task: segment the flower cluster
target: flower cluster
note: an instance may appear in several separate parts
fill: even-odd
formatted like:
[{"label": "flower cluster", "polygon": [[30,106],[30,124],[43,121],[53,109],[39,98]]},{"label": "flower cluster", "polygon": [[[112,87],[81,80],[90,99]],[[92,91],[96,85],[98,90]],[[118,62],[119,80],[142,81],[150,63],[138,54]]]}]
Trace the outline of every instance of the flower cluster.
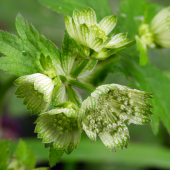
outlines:
[{"label": "flower cluster", "polygon": [[[96,20],[96,15],[93,9],[89,8],[80,12],[75,9],[72,18],[66,14],[65,18],[66,32],[64,38],[61,51],[53,44],[43,36],[39,34],[36,30],[25,21],[21,15],[17,17],[16,21],[19,38],[13,37],[13,39],[17,39],[16,43],[20,43],[20,45],[17,44],[16,57],[19,56],[16,60],[9,60],[13,63],[18,63],[26,69],[21,69],[22,73],[15,72],[20,76],[16,79],[15,84],[19,86],[15,93],[17,97],[24,98],[24,104],[27,105],[27,109],[32,111],[32,114],[39,114],[36,123],[35,132],[38,133],[38,138],[42,138],[42,142],[51,148],[69,154],[76,148],[80,140],[82,128],[92,141],[96,141],[97,134],[102,141],[110,150],[114,151],[118,148],[122,149],[128,146],[129,140],[129,133],[125,122],[137,124],[146,124],[151,122],[150,115],[152,114],[151,110],[151,106],[145,99],[153,97],[150,93],[140,91],[123,86],[114,84],[100,86],[95,90],[79,81],[79,78],[84,77],[91,73],[96,65],[98,60],[102,60],[121,50],[130,43],[126,33],[121,33],[109,37],[108,34],[111,33],[116,24],[117,16],[113,15],[105,17],[98,24]],[[149,29],[153,30],[156,26],[152,23],[152,27],[144,26],[141,29],[141,38],[149,45],[154,44],[154,36],[150,34]],[[80,93],[72,86],[81,88],[91,93],[91,96],[82,102]],[[27,54],[23,60],[23,49],[25,49]],[[21,22],[23,31],[20,26]],[[20,64],[18,60],[24,64]]]}]

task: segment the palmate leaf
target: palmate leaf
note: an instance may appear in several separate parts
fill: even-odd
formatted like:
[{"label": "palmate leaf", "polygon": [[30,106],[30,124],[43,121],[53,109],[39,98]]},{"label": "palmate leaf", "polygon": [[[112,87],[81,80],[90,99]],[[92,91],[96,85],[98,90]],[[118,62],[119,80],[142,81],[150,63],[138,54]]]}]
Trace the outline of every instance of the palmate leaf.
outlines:
[{"label": "palmate leaf", "polygon": [[37,61],[35,57],[29,53],[25,53],[26,47],[23,45],[21,40],[16,36],[12,34],[6,32],[0,31],[0,51],[4,53],[7,57],[0,57],[0,68],[4,70],[17,76],[23,76],[21,75],[31,74],[36,72],[40,72],[41,70],[38,66]]},{"label": "palmate leaf", "polygon": [[131,83],[133,87],[142,90],[152,93],[154,93],[154,95],[153,95],[155,98],[149,101],[153,106],[152,112],[156,114],[151,116],[152,120],[152,122],[151,126],[154,133],[157,134],[159,129],[159,118],[160,118],[170,134],[170,123],[169,125],[170,120],[170,116],[169,112],[170,108],[169,102],[170,100],[170,96],[168,95],[170,90],[170,79],[169,79],[158,69],[152,65],[149,65],[144,67],[140,67],[137,63],[130,61],[126,59],[122,59],[122,63],[124,68],[124,74],[127,76]]},{"label": "palmate leaf", "polygon": [[79,10],[86,9],[90,6],[91,7],[94,9],[97,15],[97,18],[100,20],[104,17],[108,15],[111,15],[112,13],[111,9],[107,1],[108,0],[101,0],[96,3],[96,1],[88,0],[80,0],[82,1],[76,0],[43,0],[38,0],[39,3],[45,6],[50,8],[55,11],[60,13],[72,15],[73,10],[75,9]]},{"label": "palmate leaf", "polygon": [[22,14],[18,14],[16,18],[16,28],[18,35],[18,37],[12,34],[6,32],[0,31],[0,51],[6,55],[6,57],[1,57],[0,60],[0,68],[1,68],[6,71],[17,76],[19,76],[31,74],[36,73],[36,72],[43,73],[44,71],[40,64],[39,60],[41,53],[45,56],[50,56],[56,68],[56,72],[59,74],[64,72],[63,71],[60,65],[60,53],[58,49],[53,43],[46,39],[43,35],[39,34],[35,28],[33,26],[28,24],[21,15]]}]

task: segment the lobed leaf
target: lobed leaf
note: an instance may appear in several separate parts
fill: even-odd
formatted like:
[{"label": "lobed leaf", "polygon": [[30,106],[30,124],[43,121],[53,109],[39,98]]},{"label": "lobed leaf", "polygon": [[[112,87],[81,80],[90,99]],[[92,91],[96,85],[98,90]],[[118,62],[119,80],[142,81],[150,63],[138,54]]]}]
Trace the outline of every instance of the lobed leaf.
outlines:
[{"label": "lobed leaf", "polygon": [[28,168],[33,168],[35,167],[36,161],[35,156],[32,150],[33,149],[29,149],[25,142],[22,140],[20,140],[16,150],[14,154],[15,157],[24,165],[30,167]]},{"label": "lobed leaf", "polygon": [[108,0],[101,0],[96,3],[96,1],[86,0],[78,1],[80,0],[49,0],[38,0],[39,3],[57,12],[65,14],[69,14],[72,15],[74,9],[80,10],[81,11],[83,9],[87,9],[89,6],[93,8],[97,15],[97,18],[101,20],[104,17],[108,15],[111,15],[112,13],[111,9],[107,1]]},{"label": "lobed leaf", "polygon": [[[141,23],[143,22],[145,14],[146,6],[146,0],[123,0],[120,5],[118,15],[118,20],[117,25],[116,27],[118,32],[128,32],[128,37],[133,38],[134,38],[137,33],[138,28]],[[134,5],[135,3],[135,8],[133,7]]]}]

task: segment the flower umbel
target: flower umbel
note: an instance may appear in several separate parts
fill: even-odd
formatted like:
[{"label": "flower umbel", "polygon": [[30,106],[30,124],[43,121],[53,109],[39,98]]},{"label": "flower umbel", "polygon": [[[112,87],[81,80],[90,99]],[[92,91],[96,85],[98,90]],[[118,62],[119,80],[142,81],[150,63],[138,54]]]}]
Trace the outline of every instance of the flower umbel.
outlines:
[{"label": "flower umbel", "polygon": [[137,124],[146,124],[151,122],[149,115],[152,115],[150,103],[145,100],[147,98],[152,98],[152,95],[150,93],[144,92],[137,90],[128,88],[128,87],[115,84],[110,85],[103,85],[98,87],[83,103],[80,112],[80,120],[82,120],[82,125],[84,130],[91,140],[95,141],[97,136],[98,135],[102,141],[110,150],[115,151],[117,147],[122,149],[128,145],[129,139],[129,133],[127,128],[124,122],[127,121],[128,124],[132,123]]},{"label": "flower umbel", "polygon": [[[85,52],[85,56],[82,57],[87,57],[91,55],[91,58],[98,59],[104,59],[110,56],[112,54],[106,50],[115,49],[117,50],[120,49],[129,43],[129,39],[126,39],[127,35],[126,33],[121,33],[108,38],[108,35],[113,29],[116,25],[117,20],[117,16],[115,15],[108,16],[102,19],[98,25],[95,12],[92,8],[88,8],[87,10],[82,10],[80,13],[78,10],[74,10],[72,18],[66,14],[65,18],[65,22],[66,28],[70,36],[80,45],[81,45]],[[90,49],[94,51],[94,53],[90,54],[91,53]]]},{"label": "flower umbel", "polygon": [[43,143],[53,143],[53,147],[58,150],[62,150],[64,149],[67,154],[70,154],[77,146],[79,142],[81,137],[81,133],[79,129],[78,122],[78,107],[72,103],[68,102],[67,101],[66,106],[68,108],[59,108],[53,109],[48,112],[47,112],[40,114],[38,118],[35,123],[37,123],[35,130],[38,134],[38,138],[43,138]]}]

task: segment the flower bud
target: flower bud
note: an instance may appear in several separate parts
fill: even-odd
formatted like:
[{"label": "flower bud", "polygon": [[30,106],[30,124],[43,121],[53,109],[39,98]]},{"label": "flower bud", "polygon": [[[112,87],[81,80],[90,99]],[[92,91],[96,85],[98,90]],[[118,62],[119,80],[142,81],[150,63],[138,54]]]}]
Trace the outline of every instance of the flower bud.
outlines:
[{"label": "flower bud", "polygon": [[170,6],[168,7],[167,7],[161,10],[152,20],[150,24],[150,29],[152,33],[154,38],[154,42],[158,45],[164,48],[170,48]]},{"label": "flower bud", "polygon": [[152,20],[150,24],[148,24],[142,23],[139,28],[138,30],[138,34],[142,42],[146,44],[148,46],[152,48],[155,48],[156,46],[166,48],[170,48],[170,6],[161,10]]},{"label": "flower bud", "polygon": [[15,93],[18,98],[24,98],[24,104],[26,104],[28,110],[32,110],[32,114],[35,114],[41,111],[45,111],[49,105],[52,99],[53,91],[59,88],[61,83],[59,79],[57,77],[53,80],[45,75],[44,75],[40,73],[35,73],[35,74],[19,77],[14,83],[19,86]]},{"label": "flower bud", "polygon": [[[117,147],[122,149],[128,145],[129,139],[129,133],[125,123],[126,120],[128,124],[132,123],[137,124],[146,124],[151,122],[149,115],[153,114],[150,110],[152,106],[144,99],[148,98],[152,98],[152,95],[149,93],[133,89],[128,88],[128,87],[115,84],[110,85],[103,85],[98,87],[82,104],[80,111],[80,120],[82,120],[82,126],[88,136],[91,140],[95,141],[97,136],[98,135],[102,141],[110,150],[115,151]],[[92,117],[92,119],[88,118]]]},{"label": "flower bud", "polygon": [[35,123],[37,123],[35,130],[38,134],[38,137],[43,138],[43,143],[51,143],[52,141],[54,149],[62,150],[64,149],[67,154],[70,154],[77,146],[79,142],[81,137],[81,133],[79,129],[78,121],[78,117],[77,112],[78,114],[78,109],[76,105],[72,104],[75,107],[63,108],[57,108],[41,114],[39,116]]}]

